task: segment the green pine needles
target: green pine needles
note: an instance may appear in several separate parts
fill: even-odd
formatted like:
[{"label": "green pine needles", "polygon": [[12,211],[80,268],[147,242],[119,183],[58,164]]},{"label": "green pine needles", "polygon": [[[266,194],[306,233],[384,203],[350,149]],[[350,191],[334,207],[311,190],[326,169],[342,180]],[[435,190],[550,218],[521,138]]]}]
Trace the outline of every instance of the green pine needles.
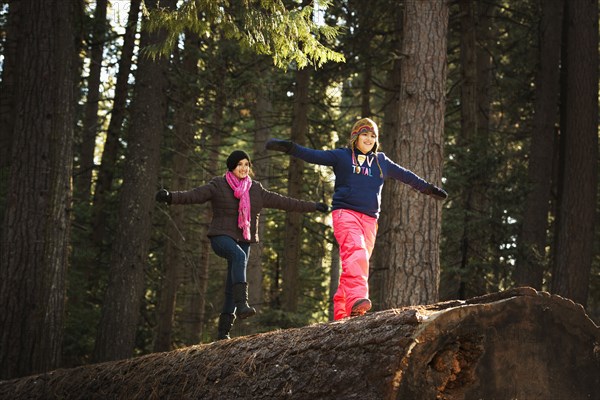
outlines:
[{"label": "green pine needles", "polygon": [[318,67],[329,61],[345,62],[344,56],[328,47],[324,43],[332,43],[338,34],[339,28],[313,22],[313,9],[324,10],[327,6],[330,0],[314,0],[310,6],[301,6],[294,2],[294,6],[286,8],[282,0],[245,0],[239,1],[217,0],[184,0],[177,10],[161,8],[150,9],[143,7],[144,13],[147,18],[144,27],[152,31],[165,30],[166,40],[146,48],[146,53],[153,57],[161,56],[168,57],[184,32],[192,32],[202,37],[209,37],[213,35],[220,35],[228,39],[235,40],[243,47],[256,53],[272,56],[275,66],[285,69],[294,62],[298,69],[311,65]]}]

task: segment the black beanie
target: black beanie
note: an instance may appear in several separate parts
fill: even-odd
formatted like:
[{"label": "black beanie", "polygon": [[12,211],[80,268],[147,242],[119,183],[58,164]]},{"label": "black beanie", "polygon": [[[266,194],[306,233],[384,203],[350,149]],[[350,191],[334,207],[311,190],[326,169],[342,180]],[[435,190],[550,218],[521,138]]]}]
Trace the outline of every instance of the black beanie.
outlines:
[{"label": "black beanie", "polygon": [[246,159],[250,162],[250,158],[248,154],[246,152],[239,150],[234,150],[228,157],[226,163],[227,167],[229,171],[233,171],[241,160]]}]

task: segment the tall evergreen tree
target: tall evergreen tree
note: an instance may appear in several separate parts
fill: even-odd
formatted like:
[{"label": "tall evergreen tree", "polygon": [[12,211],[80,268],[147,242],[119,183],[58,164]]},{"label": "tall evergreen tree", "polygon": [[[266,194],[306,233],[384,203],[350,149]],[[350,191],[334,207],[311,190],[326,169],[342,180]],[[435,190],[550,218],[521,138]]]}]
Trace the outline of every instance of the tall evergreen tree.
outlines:
[{"label": "tall evergreen tree", "polygon": [[75,196],[85,202],[89,201],[92,179],[92,174],[94,167],[94,155],[96,144],[96,137],[99,131],[99,127],[100,123],[98,114],[100,99],[100,91],[102,64],[107,33],[107,22],[106,18],[107,10],[107,0],[97,0],[96,2],[91,34],[89,38],[89,56],[90,62],[88,70],[87,85],[87,96],[85,104],[85,115],[81,135],[79,139],[79,169],[75,174]]},{"label": "tall evergreen tree", "polygon": [[457,146],[461,148],[458,161],[463,169],[463,182],[466,182],[460,194],[456,194],[462,208],[462,231],[460,235],[460,264],[459,282],[456,289],[456,295],[460,298],[481,294],[486,288],[482,282],[488,262],[492,252],[491,247],[493,231],[490,227],[491,214],[487,190],[492,173],[488,165],[490,143],[489,132],[489,76],[490,63],[488,54],[489,34],[490,27],[488,14],[491,8],[488,4],[469,0],[461,0],[459,4],[460,20],[460,108],[461,118],[460,131],[457,135]]},{"label": "tall evergreen tree", "polygon": [[[478,138],[478,125],[477,110],[478,106],[477,91],[477,61],[476,42],[477,38],[476,23],[476,2],[472,0],[459,0],[461,19],[460,49],[461,87],[460,101],[461,107],[461,129],[458,138],[458,145],[468,150],[462,153],[464,158],[461,163],[468,172],[467,180],[469,184],[463,191],[461,200],[464,216],[463,229],[461,237],[460,258],[461,279],[458,290],[458,298],[466,298],[466,286],[475,274],[466,274],[469,270],[477,267],[471,263],[472,253],[484,254],[482,247],[475,244],[479,240],[486,242],[481,230],[475,228],[477,221],[484,222],[486,218],[478,213],[485,213],[485,208],[481,207],[482,198],[478,193],[481,189],[481,180],[476,178],[480,172],[475,160],[481,158],[478,151],[481,147],[476,145]],[[478,269],[480,275],[482,270]]]},{"label": "tall evergreen tree", "polygon": [[[298,299],[298,282],[300,263],[300,249],[302,229],[302,214],[293,212],[287,212],[285,223],[285,245],[283,259],[283,310],[291,312],[297,311]],[[300,145],[305,145],[308,128],[309,87],[311,74],[308,68],[297,70],[296,76],[292,125],[291,130],[291,140]],[[288,173],[288,188],[287,195],[294,198],[301,198],[303,182],[303,172],[304,162],[298,158],[293,157],[290,161]]]},{"label": "tall evergreen tree", "polygon": [[[180,63],[174,68],[178,71],[172,97],[175,98],[176,106],[173,112],[174,116],[174,135],[172,168],[176,190],[185,190],[188,186],[190,171],[189,159],[194,151],[194,139],[196,134],[195,111],[199,94],[196,79],[198,75],[199,39],[196,34],[187,34],[184,41],[184,45]],[[166,229],[166,245],[161,284],[159,289],[160,297],[157,314],[156,336],[154,344],[154,351],[166,351],[171,350],[173,325],[177,295],[186,262],[185,253],[185,241],[180,231],[185,223],[186,207],[174,207],[170,212],[171,217]]]},{"label": "tall evergreen tree", "polygon": [[[273,74],[267,59],[263,55],[257,63],[254,71],[256,82],[252,87],[255,98],[253,106],[254,132],[254,142],[253,151],[254,159],[259,161],[253,163],[254,179],[260,181],[264,188],[270,189],[270,173],[272,169],[272,164],[265,147],[265,142],[272,136],[271,131],[274,124],[273,88],[271,83]],[[254,245],[250,253],[247,271],[247,278],[250,283],[249,290],[249,303],[260,313],[265,297],[263,285],[263,254],[264,240]],[[262,212],[259,221],[259,232],[265,232],[266,215]]]},{"label": "tall evergreen tree", "polygon": [[[150,234],[151,212],[155,204],[153,197],[155,191],[160,161],[160,146],[166,123],[167,99],[167,72],[169,60],[165,58],[154,60],[148,57],[141,57],[139,61],[131,113],[132,120],[127,139],[127,151],[123,184],[120,190],[118,224],[111,252],[108,287],[104,299],[102,313],[93,358],[98,361],[116,360],[131,356],[134,348],[140,307],[144,286],[144,272],[147,262]],[[165,40],[167,32],[143,30],[139,45],[142,49]],[[161,7],[173,8],[175,4],[174,0],[159,3]],[[147,1],[145,5],[151,9],[159,6],[157,1]]]},{"label": "tall evergreen tree", "polygon": [[14,109],[16,101],[16,81],[18,69],[17,62],[17,49],[20,42],[20,36],[24,34],[20,26],[22,19],[22,15],[19,2],[13,1],[9,7],[9,11],[6,17],[7,21],[4,30],[4,36],[2,46],[3,53],[2,72],[2,78],[0,82],[0,173],[0,186],[7,186],[5,182],[6,173],[1,173],[9,164],[11,152],[10,151],[13,139],[15,114]]},{"label": "tall evergreen tree", "polygon": [[100,248],[106,239],[108,232],[108,208],[109,198],[113,190],[113,182],[120,153],[120,142],[123,138],[124,124],[127,114],[127,102],[130,90],[130,77],[132,70],[133,59],[141,0],[131,0],[129,12],[118,64],[118,69],[110,120],[104,144],[94,192],[92,216],[92,239]]},{"label": "tall evergreen tree", "polygon": [[72,154],[74,111],[75,14],[78,2],[38,1],[19,1],[19,12],[24,17],[19,25],[20,32],[15,65],[28,66],[16,70],[14,134],[11,149],[9,186],[10,190],[1,231],[0,260],[0,379],[6,379],[50,370],[60,365],[63,330],[66,274],[69,254]]},{"label": "tall evergreen tree", "polygon": [[541,290],[543,286],[543,276],[548,264],[548,256],[545,250],[550,241],[548,240],[552,177],[553,166],[558,118],[559,81],[562,17],[564,4],[564,0],[548,0],[540,3],[540,14],[539,33],[540,37],[539,50],[539,60],[536,67],[535,98],[531,143],[529,153],[528,177],[527,186],[528,190],[520,235],[519,252],[515,275],[515,283],[520,286],[530,286]]},{"label": "tall evergreen tree", "polygon": [[598,2],[595,0],[565,1],[565,38],[563,60],[562,64],[565,69],[562,85],[561,114],[559,197],[555,237],[554,262],[551,288],[554,293],[567,297],[585,306],[588,300],[590,274],[592,261],[598,178],[598,19]]},{"label": "tall evergreen tree", "polygon": [[[400,91],[402,42],[402,38],[403,8],[394,6],[392,14],[391,29],[389,49],[389,53],[394,55],[391,61],[391,65],[386,72],[385,82],[384,105],[383,110],[384,116],[382,126],[382,133],[380,138],[381,148],[384,152],[388,152],[394,140],[393,133],[398,131],[398,122],[399,114],[397,111],[400,106]],[[384,289],[387,276],[388,266],[385,264],[386,258],[385,252],[378,252],[378,245],[374,252],[374,262],[371,263],[371,269],[369,279],[370,293],[374,308],[379,310],[384,302],[384,297],[388,290]],[[387,200],[389,186],[384,186],[382,193],[382,201],[385,205],[392,200]],[[386,231],[379,230],[379,235],[383,238]]]},{"label": "tall evergreen tree", "polygon": [[[405,1],[404,5],[402,51],[400,84],[397,133],[388,143],[390,157],[435,184],[441,185],[446,74],[446,49],[448,14],[448,5],[444,2]],[[381,235],[377,242],[375,251],[382,254],[380,263],[387,266],[384,282],[382,307],[387,308],[401,305],[426,303],[436,301],[438,297],[439,273],[439,249],[441,225],[441,204],[421,196],[417,197],[403,185],[389,183],[386,188],[387,193],[383,199],[380,226]]]}]

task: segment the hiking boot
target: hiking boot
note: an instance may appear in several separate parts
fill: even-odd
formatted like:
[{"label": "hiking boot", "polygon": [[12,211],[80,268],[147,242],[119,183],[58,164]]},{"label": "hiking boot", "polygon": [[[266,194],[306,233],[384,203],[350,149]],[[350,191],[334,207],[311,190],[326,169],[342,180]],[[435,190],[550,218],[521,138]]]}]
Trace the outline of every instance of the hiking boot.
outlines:
[{"label": "hiking boot", "polygon": [[370,300],[365,298],[356,301],[352,307],[351,313],[350,315],[351,317],[364,315],[365,313],[371,309],[372,305]]},{"label": "hiking boot", "polygon": [[248,304],[248,288],[246,282],[234,284],[233,289],[233,293],[234,301],[236,308],[235,314],[238,318],[243,319],[254,316],[256,314],[256,310]]},{"label": "hiking boot", "polygon": [[217,340],[231,339],[230,338],[229,334],[233,326],[234,321],[236,317],[234,314],[225,313],[221,313],[219,317],[218,328],[218,333]]}]

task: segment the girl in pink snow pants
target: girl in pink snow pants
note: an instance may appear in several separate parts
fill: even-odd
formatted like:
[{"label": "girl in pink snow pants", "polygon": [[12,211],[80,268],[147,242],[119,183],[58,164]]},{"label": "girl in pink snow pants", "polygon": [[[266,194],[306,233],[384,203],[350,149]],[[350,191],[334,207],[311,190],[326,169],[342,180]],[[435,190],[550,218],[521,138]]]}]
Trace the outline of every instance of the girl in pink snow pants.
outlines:
[{"label": "girl in pink snow pants", "polygon": [[334,303],[334,319],[337,320],[353,315],[352,310],[354,305],[354,314],[363,314],[369,309],[371,304],[368,300],[368,289],[369,261],[374,247],[377,230],[377,219],[373,217],[348,209],[339,209],[332,212],[334,235],[339,245],[339,251],[342,264],[342,271],[338,287],[333,299]]},{"label": "girl in pink snow pants", "polygon": [[445,191],[424,180],[411,171],[402,167],[391,160],[383,153],[378,151],[378,128],[375,122],[367,117],[357,121],[352,128],[348,147],[331,150],[317,150],[304,147],[287,140],[271,139],[265,144],[268,150],[282,151],[310,163],[334,167],[335,185],[332,203],[334,234],[339,245],[342,264],[342,271],[338,288],[334,296],[334,320],[351,316],[364,315],[371,307],[368,286],[369,262],[374,246],[380,209],[381,195],[384,179],[391,178],[409,185],[418,191],[439,200],[444,200],[448,196]]}]

